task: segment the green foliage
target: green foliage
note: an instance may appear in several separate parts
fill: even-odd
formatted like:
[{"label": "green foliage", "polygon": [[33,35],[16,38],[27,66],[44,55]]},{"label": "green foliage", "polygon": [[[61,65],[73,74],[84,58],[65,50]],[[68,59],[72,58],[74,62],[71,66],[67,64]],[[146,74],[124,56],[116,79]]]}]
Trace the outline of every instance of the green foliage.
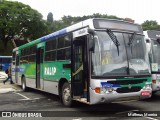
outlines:
[{"label": "green foliage", "polygon": [[49,26],[51,29],[50,28],[51,31],[50,32],[56,31],[63,28],[67,27],[78,22],[91,18],[103,18],[114,19],[118,19],[122,20],[123,19],[116,16],[104,14],[104,15],[98,13],[94,13],[96,14],[80,17],[81,16],[73,17],[69,15],[70,16],[63,16],[61,20],[55,21],[51,24],[49,24]]},{"label": "green foliage", "polygon": [[[42,15],[37,11],[33,9],[29,6],[21,3],[19,2],[15,2],[3,0],[0,0],[0,52],[6,51],[9,52],[13,51],[11,50],[9,50],[7,51],[8,47],[10,49],[14,48],[11,45],[11,41],[9,41],[15,37],[15,36],[21,38],[29,39],[32,40],[36,39],[45,35],[61,29],[69,26],[78,22],[91,18],[101,18],[116,19],[125,20],[125,19],[117,17],[118,16],[104,14],[96,13],[95,13],[92,15],[85,15],[81,17],[79,16],[75,17],[69,16],[71,15],[65,16],[63,16],[61,20],[53,20],[53,14],[50,12],[47,17],[47,21],[42,19]],[[150,21],[146,20],[142,25],[142,26],[144,30],[160,30],[160,25],[155,21]],[[8,42],[8,46],[7,48],[7,44]],[[3,46],[3,50],[2,48]]]},{"label": "green foliage", "polygon": [[12,55],[12,51],[14,48],[13,43],[10,41],[8,42],[7,47],[9,49],[3,49],[4,47],[2,41],[0,41],[0,55],[5,56],[11,56]]},{"label": "green foliage", "polygon": [[142,22],[142,26],[143,30],[160,30],[160,25],[158,25],[157,21],[150,20],[152,21],[146,20],[143,24]]},{"label": "green foliage", "polygon": [[28,39],[32,40],[42,36],[48,33],[47,28],[47,22],[46,22],[42,19],[42,15],[37,11],[33,9],[29,6],[21,3],[19,2],[13,2],[4,0],[4,1],[1,2],[0,7],[0,40],[2,40],[5,49],[7,47],[7,43],[16,36],[25,38],[25,39],[29,38]]}]

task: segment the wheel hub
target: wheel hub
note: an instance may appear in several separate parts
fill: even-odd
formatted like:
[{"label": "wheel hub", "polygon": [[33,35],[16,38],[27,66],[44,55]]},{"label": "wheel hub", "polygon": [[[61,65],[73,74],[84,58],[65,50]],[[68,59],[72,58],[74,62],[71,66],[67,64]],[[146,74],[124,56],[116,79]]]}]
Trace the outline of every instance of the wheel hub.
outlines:
[{"label": "wheel hub", "polygon": [[67,103],[70,99],[70,90],[71,89],[67,88],[65,89],[64,89],[63,93],[64,99]]}]

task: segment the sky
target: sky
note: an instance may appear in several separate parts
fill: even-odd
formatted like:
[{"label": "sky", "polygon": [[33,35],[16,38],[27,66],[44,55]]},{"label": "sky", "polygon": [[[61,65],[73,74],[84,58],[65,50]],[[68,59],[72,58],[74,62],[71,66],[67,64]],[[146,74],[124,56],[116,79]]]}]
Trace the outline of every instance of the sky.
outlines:
[{"label": "sky", "polygon": [[64,15],[67,16],[69,15],[74,16],[78,16],[91,15],[95,13],[105,14],[110,15],[114,15],[118,17],[125,18],[131,18],[136,21],[134,22],[140,24],[147,20],[156,20],[160,25],[160,15],[159,11],[160,5],[160,0],[9,0],[12,1],[16,1],[21,2],[30,6],[34,9],[35,9],[43,15],[43,19],[47,19],[47,16],[49,12],[52,12],[53,14],[53,19],[56,20],[60,20]]}]

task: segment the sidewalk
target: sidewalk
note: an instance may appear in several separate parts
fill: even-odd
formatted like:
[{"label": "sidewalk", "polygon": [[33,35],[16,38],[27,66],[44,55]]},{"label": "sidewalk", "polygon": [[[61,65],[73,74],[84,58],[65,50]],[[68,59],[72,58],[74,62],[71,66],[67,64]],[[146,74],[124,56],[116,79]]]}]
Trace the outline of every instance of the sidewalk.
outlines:
[{"label": "sidewalk", "polygon": [[12,91],[21,91],[21,87],[15,84],[10,84],[10,81],[7,81],[4,85],[3,80],[0,80],[0,93],[4,93]]}]

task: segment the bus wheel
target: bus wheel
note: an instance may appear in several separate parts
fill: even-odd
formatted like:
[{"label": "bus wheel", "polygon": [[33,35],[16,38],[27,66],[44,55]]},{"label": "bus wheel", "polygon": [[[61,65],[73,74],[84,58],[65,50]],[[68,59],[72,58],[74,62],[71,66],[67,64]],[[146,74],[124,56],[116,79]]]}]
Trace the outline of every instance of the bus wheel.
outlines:
[{"label": "bus wheel", "polygon": [[26,81],[24,76],[22,79],[22,90],[25,91],[26,91],[27,87],[26,89]]},{"label": "bus wheel", "polygon": [[62,102],[65,106],[70,107],[72,106],[72,101],[73,103],[71,96],[71,91],[69,83],[68,84],[67,82],[63,84],[62,91],[62,95],[61,93],[62,97],[61,95],[62,101]]}]

